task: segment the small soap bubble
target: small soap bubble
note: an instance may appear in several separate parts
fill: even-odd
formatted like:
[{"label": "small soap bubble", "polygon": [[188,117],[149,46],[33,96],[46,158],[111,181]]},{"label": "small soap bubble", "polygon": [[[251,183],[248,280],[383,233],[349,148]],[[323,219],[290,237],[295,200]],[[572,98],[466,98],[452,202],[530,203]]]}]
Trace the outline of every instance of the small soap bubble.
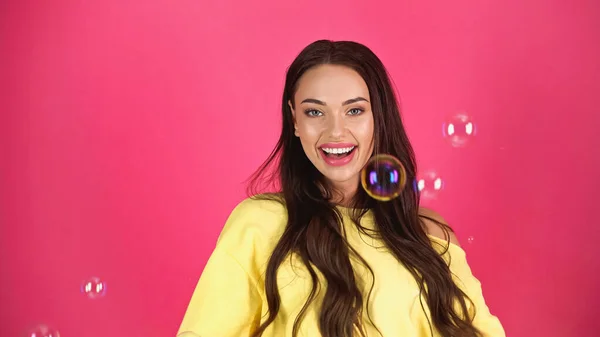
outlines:
[{"label": "small soap bubble", "polygon": [[89,298],[94,299],[102,297],[106,294],[106,283],[97,277],[92,277],[82,282],[81,288],[81,292]]},{"label": "small soap bubble", "polygon": [[60,337],[60,335],[59,331],[50,327],[46,325],[42,324],[35,327],[28,332],[27,337]]},{"label": "small soap bubble", "polygon": [[443,135],[450,143],[454,147],[463,147],[470,143],[474,137],[476,133],[476,126],[472,120],[470,116],[464,113],[459,113],[454,115],[447,118],[443,124]]},{"label": "small soap bubble", "polygon": [[400,161],[393,156],[385,154],[381,154],[372,157],[367,163],[361,172],[361,185],[368,195],[377,200],[382,201],[388,201],[400,195],[406,183],[406,172],[404,167]]},{"label": "small soap bubble", "polygon": [[422,173],[417,176],[416,183],[416,187],[420,193],[422,198],[427,199],[436,199],[444,186],[444,182],[437,172],[433,170],[429,170]]}]

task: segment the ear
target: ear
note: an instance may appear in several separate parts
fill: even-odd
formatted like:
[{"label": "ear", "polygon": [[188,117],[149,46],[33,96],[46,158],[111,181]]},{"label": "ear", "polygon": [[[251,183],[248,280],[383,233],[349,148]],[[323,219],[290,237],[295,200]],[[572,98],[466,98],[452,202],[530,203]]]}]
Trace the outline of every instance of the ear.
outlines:
[{"label": "ear", "polygon": [[292,114],[292,118],[293,120],[295,132],[294,131],[295,136],[299,137],[298,128],[297,129],[296,113],[294,108],[293,107],[291,100],[288,100],[288,105]]}]

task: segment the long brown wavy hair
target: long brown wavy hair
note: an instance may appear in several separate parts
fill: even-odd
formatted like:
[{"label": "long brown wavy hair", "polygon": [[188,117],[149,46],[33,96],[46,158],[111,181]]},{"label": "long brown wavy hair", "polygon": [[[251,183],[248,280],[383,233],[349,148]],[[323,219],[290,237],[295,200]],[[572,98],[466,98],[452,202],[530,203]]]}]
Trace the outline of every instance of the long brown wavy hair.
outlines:
[{"label": "long brown wavy hair", "polygon": [[[318,65],[331,64],[347,66],[362,76],[369,90],[374,121],[374,155],[382,153],[394,155],[404,164],[408,182],[415,182],[416,164],[413,150],[401,120],[398,103],[389,75],[379,58],[367,47],[356,42],[319,40],[304,48],[288,68],[282,100],[282,131],[276,147],[252,177],[248,191],[254,198],[276,200],[284,204],[287,210],[288,222],[284,232],[273,251],[266,268],[265,289],[269,315],[252,336],[259,337],[275,319],[279,311],[281,302],[276,276],[278,268],[290,254],[295,254],[303,263],[312,279],[312,291],[293,326],[293,337],[297,336],[300,324],[308,308],[315,299],[320,287],[316,269],[324,276],[327,285],[319,313],[319,328],[323,337],[349,337],[366,335],[362,322],[364,301],[369,301],[370,290],[365,300],[357,284],[350,257],[355,258],[373,274],[372,269],[346,241],[342,224],[342,216],[334,203],[334,197],[326,179],[313,165],[303,151],[299,138],[295,137],[293,118],[288,102],[293,100],[299,79],[308,70]],[[453,282],[451,271],[439,252],[434,249],[426,233],[422,217],[419,213],[419,191],[415,188],[405,188],[400,196],[388,202],[375,202],[360,187],[351,202],[353,222],[361,229],[360,220],[370,209],[376,224],[377,235],[401,264],[405,266],[418,282],[422,297],[426,300],[430,313],[427,317],[432,335],[433,327],[443,336],[482,336],[472,323],[474,313],[469,314],[467,302],[472,303],[465,293]],[[260,193],[269,188],[278,193]],[[450,227],[441,225],[447,235]]]}]

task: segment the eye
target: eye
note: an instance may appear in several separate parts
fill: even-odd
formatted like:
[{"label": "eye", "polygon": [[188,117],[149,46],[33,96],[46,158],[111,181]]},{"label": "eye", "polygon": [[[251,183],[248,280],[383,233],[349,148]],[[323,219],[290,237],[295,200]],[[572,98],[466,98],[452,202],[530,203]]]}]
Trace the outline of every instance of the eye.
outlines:
[{"label": "eye", "polygon": [[323,116],[323,113],[317,110],[313,109],[308,109],[310,110],[305,110],[305,114],[311,117]]},{"label": "eye", "polygon": [[349,116],[350,115],[357,115],[361,114],[364,110],[359,108],[354,108],[348,111]]}]

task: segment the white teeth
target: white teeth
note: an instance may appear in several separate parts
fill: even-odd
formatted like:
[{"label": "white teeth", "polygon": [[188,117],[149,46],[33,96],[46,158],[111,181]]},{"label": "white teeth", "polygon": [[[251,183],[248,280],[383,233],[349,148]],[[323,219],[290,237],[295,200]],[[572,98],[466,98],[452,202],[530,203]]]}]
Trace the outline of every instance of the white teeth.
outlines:
[{"label": "white teeth", "polygon": [[341,148],[322,148],[323,151],[330,154],[341,154],[350,152],[351,150],[355,148],[355,146],[351,146],[353,147]]}]

